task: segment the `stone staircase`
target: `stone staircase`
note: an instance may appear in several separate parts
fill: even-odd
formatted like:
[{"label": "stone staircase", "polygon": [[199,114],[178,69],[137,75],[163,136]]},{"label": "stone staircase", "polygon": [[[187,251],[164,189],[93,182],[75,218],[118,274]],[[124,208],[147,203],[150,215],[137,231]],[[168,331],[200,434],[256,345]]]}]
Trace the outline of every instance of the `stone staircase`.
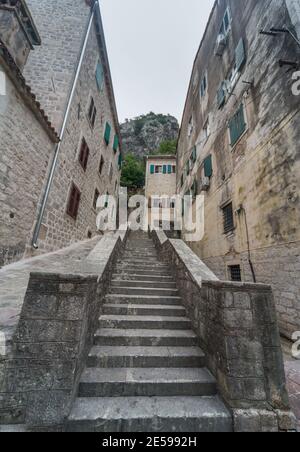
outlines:
[{"label": "stone staircase", "polygon": [[87,365],[80,382],[79,392],[66,426],[69,431],[126,432],[220,432],[232,430],[232,420],[231,416],[217,395],[216,381],[205,367],[205,357],[198,345],[197,338],[191,328],[191,324],[182,305],[174,277],[166,264],[159,262],[153,242],[143,233],[132,233],[123,256],[117,264],[99,323],[99,328],[95,335],[94,344],[89,355]]}]

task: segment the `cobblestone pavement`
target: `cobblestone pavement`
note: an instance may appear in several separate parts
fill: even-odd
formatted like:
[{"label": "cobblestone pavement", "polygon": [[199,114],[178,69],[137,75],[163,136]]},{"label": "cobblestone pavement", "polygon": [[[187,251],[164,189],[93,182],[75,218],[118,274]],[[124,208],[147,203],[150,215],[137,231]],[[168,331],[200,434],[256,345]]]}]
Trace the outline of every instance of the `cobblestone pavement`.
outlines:
[{"label": "cobblestone pavement", "polygon": [[24,296],[27,288],[30,272],[36,272],[71,273],[76,271],[82,262],[99,241],[99,236],[94,239],[78,243],[59,251],[39,256],[12,264],[4,267],[0,271],[0,333],[4,333],[6,342],[9,343],[19,319],[22,307]]},{"label": "cobblestone pavement", "polygon": [[300,360],[296,360],[292,357],[291,352],[292,343],[282,338],[282,344],[284,355],[285,365],[285,369],[289,394],[290,399],[291,407],[298,420],[298,430],[300,433]]}]

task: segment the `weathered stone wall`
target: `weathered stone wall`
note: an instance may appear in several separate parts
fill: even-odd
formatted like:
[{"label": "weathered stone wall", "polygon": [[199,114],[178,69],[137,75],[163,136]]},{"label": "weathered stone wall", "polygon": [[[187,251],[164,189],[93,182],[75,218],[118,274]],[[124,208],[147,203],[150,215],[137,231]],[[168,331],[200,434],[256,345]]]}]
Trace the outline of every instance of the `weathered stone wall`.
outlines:
[{"label": "weathered stone wall", "polygon": [[33,19],[40,34],[43,45],[31,53],[24,71],[24,75],[36,93],[43,107],[48,114],[57,130],[60,131],[71,88],[71,83],[74,78],[82,44],[90,13],[90,8],[85,0],[64,0],[63,2],[59,0],[27,0],[27,4],[31,12]]},{"label": "weathered stone wall", "polygon": [[216,281],[216,278],[192,252],[185,249],[182,241],[168,240],[160,234],[153,232],[156,245],[162,258],[173,266],[178,286],[193,327],[199,338],[201,346],[207,357],[207,365],[218,381],[218,388],[224,400],[234,413],[235,431],[273,431],[294,429],[294,419],[289,410],[289,403],[286,388],[282,354],[274,300],[270,286],[258,284],[248,284]]},{"label": "weathered stone wall", "polygon": [[37,273],[31,274],[23,306],[20,320],[13,338],[11,350],[6,356],[0,358],[0,423],[25,423],[31,429],[48,429],[48,427],[62,428],[64,420],[68,415],[77,392],[79,381],[97,326],[103,302],[109,283],[114,262],[126,241],[126,236],[121,239],[118,234],[103,238],[86,259],[68,268],[73,274]]},{"label": "weathered stone wall", "polygon": [[[292,94],[292,72],[288,73],[279,64],[279,60],[298,60],[300,55],[300,50],[289,35],[283,34],[273,37],[260,35],[259,30],[285,26],[292,28],[291,16],[284,0],[278,0],[274,2],[248,1],[238,1],[221,1],[216,4],[205,36],[195,62],[179,141],[177,191],[184,194],[192,185],[193,181],[203,175],[203,161],[208,155],[212,155],[213,174],[210,181],[210,189],[205,194],[205,237],[200,243],[190,243],[191,248],[203,259],[220,278],[228,279],[229,265],[241,265],[243,280],[253,282],[248,260],[248,241],[256,280],[263,283],[272,284],[279,315],[281,332],[289,337],[295,331],[300,329],[299,275],[300,213],[299,192],[300,168],[299,151],[300,127],[299,98]],[[222,81],[226,79],[235,59],[235,50],[241,38],[245,40],[246,62],[229,97],[222,108],[218,108],[217,93]],[[246,131],[233,148],[230,143],[228,123],[242,102],[246,118]],[[227,3],[231,7],[232,22],[227,44],[222,57],[215,55],[216,41]],[[232,201],[234,216],[234,230],[224,235],[223,214],[222,207]],[[181,188],[180,179],[195,143],[197,147],[197,163]],[[200,100],[199,84],[206,71],[208,83],[206,95]],[[210,137],[204,140],[202,131],[208,118],[210,123]],[[189,122],[193,115],[194,132],[188,138]]]},{"label": "weathered stone wall", "polygon": [[286,0],[287,8],[288,8],[291,20],[294,26],[298,36],[300,39],[300,5],[298,0]]},{"label": "weathered stone wall", "polygon": [[37,119],[28,107],[8,76],[5,70],[0,65],[0,70],[6,73],[6,95],[0,97],[0,234],[0,267],[23,257],[26,246],[30,242],[32,229],[37,213],[37,208],[48,172],[49,162],[53,157],[54,145]]},{"label": "weathered stone wall", "polygon": [[[89,231],[94,235],[96,231],[96,212],[93,206],[94,195],[97,188],[101,195],[107,192],[111,195],[118,194],[120,175],[118,162],[120,151],[114,152],[113,147],[113,141],[116,131],[113,125],[113,119],[111,107],[108,96],[106,85],[99,91],[96,83],[95,74],[96,66],[99,59],[99,50],[94,27],[92,27],[74,98],[72,104],[65,134],[62,143],[55,174],[46,210],[43,221],[43,225],[39,240],[40,251],[52,251],[84,239]],[[66,210],[69,194],[72,182],[81,190],[81,197],[78,215],[76,220],[67,215]],[[78,160],[81,141],[84,136],[90,150],[87,169],[84,171]],[[87,116],[91,96],[93,97],[97,111],[95,126],[92,128]],[[112,127],[110,142],[108,147],[104,141],[104,133],[106,122],[110,123]],[[99,171],[101,155],[105,162],[101,175]]]}]

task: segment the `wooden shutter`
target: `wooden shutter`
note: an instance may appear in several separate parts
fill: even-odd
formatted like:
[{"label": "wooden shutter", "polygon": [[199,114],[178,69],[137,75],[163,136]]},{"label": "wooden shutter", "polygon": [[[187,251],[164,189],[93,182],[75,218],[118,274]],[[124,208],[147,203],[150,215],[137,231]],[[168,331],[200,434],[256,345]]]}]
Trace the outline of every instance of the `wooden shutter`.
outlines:
[{"label": "wooden shutter", "polygon": [[240,39],[239,43],[235,51],[235,55],[236,69],[238,71],[240,71],[246,60],[246,58],[245,47],[243,38],[241,39]]},{"label": "wooden shutter", "polygon": [[95,77],[96,77],[96,80],[99,91],[103,90],[102,89],[103,83],[104,78],[103,69],[101,62],[99,61],[97,65]]},{"label": "wooden shutter", "polygon": [[234,146],[245,131],[246,129],[246,125],[244,113],[244,107],[242,103],[240,107],[232,119],[230,120],[229,125],[230,134],[231,140],[231,146]]},{"label": "wooden shutter", "polygon": [[155,165],[151,164],[153,165],[150,165],[150,174],[155,174]]},{"label": "wooden shutter", "polygon": [[163,174],[167,174],[167,165],[163,165]]},{"label": "wooden shutter", "polygon": [[67,210],[67,214],[76,220],[78,213],[80,200],[81,194],[79,190],[75,185],[74,182],[71,187],[68,203]]},{"label": "wooden shutter", "polygon": [[213,172],[212,165],[212,157],[210,154],[204,161],[204,171],[205,177],[211,177]]},{"label": "wooden shutter", "polygon": [[168,174],[172,174],[172,165],[168,165]]},{"label": "wooden shutter", "polygon": [[222,82],[220,87],[217,93],[217,100],[219,110],[224,104],[226,99],[226,98],[224,82]]},{"label": "wooden shutter", "polygon": [[119,138],[117,134],[114,136],[113,149],[116,153],[117,152],[119,145]]},{"label": "wooden shutter", "polygon": [[107,122],[106,124],[104,138],[106,144],[109,145],[111,132],[111,127],[109,123]]}]

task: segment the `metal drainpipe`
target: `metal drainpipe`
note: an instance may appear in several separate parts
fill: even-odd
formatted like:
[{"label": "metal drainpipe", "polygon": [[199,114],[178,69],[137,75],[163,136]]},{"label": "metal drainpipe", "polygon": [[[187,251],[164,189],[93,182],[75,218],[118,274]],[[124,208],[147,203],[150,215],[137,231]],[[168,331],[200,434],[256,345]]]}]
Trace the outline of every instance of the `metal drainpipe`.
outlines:
[{"label": "metal drainpipe", "polygon": [[55,153],[52,164],[47,183],[46,189],[44,195],[42,204],[39,213],[37,222],[35,228],[32,241],[32,246],[36,249],[38,249],[38,245],[37,243],[46,207],[49,196],[50,191],[54,176],[63,137],[65,132],[69,114],[75,91],[87,45],[89,36],[95,13],[96,7],[98,4],[98,0],[96,0],[92,9],[86,33],[77,68],[65,113],[63,122],[61,130],[59,137],[60,140],[55,149]]}]

